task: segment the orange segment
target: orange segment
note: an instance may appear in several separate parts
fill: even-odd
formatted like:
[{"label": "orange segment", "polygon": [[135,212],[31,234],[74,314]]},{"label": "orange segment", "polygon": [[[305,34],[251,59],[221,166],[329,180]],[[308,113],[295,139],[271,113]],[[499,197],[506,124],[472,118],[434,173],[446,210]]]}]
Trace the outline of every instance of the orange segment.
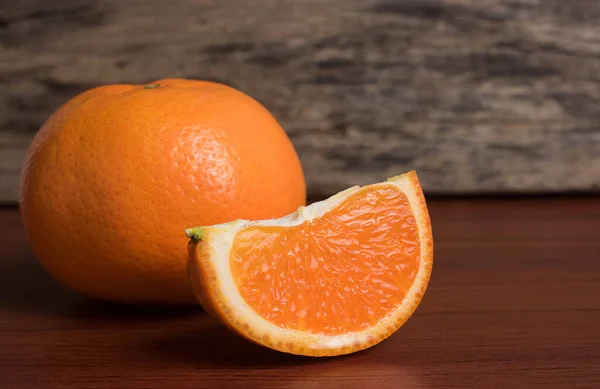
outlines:
[{"label": "orange segment", "polygon": [[231,272],[244,300],[263,318],[284,328],[331,335],[363,330],[377,323],[402,301],[413,282],[419,266],[419,240],[415,220],[405,195],[396,187],[389,186],[370,190],[362,190],[349,197],[345,202],[321,217],[294,227],[255,226],[242,231],[235,237],[230,256]]},{"label": "orange segment", "polygon": [[328,356],[350,353],[373,346],[392,334],[407,321],[419,304],[428,284],[433,262],[433,243],[430,222],[425,201],[416,173],[410,172],[381,183],[348,189],[324,201],[312,204],[282,218],[257,221],[240,220],[208,227],[196,227],[185,231],[191,239],[189,246],[188,276],[194,295],[206,310],[238,334],[257,343],[280,351],[311,356]]}]

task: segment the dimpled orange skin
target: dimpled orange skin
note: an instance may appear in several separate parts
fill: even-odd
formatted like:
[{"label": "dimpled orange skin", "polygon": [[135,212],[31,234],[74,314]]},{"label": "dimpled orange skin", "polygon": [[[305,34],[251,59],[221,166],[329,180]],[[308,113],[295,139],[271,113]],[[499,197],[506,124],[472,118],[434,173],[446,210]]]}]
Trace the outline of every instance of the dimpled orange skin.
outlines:
[{"label": "dimpled orange skin", "polygon": [[103,300],[132,303],[195,304],[186,276],[187,240],[183,230],[191,225],[210,225],[238,219],[259,219],[281,217],[305,204],[305,181],[298,157],[288,137],[270,113],[256,101],[239,91],[217,83],[168,78],[143,85],[112,85],[95,88],[73,98],[51,116],[35,137],[27,156],[22,175],[20,206],[23,220],[36,255],[45,268],[59,281],[80,293]]}]

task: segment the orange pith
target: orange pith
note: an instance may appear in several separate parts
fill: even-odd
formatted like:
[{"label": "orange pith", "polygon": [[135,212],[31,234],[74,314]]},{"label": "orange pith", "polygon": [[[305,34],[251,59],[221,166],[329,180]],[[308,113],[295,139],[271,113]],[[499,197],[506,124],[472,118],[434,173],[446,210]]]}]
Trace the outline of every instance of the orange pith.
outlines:
[{"label": "orange pith", "polygon": [[326,335],[335,335],[364,330],[374,325],[399,305],[412,285],[420,265],[419,236],[415,218],[406,195],[393,185],[385,185],[356,192],[340,205],[322,216],[296,226],[287,227],[263,226],[250,227],[237,234],[230,252],[230,269],[242,298],[258,315],[282,328]]}]

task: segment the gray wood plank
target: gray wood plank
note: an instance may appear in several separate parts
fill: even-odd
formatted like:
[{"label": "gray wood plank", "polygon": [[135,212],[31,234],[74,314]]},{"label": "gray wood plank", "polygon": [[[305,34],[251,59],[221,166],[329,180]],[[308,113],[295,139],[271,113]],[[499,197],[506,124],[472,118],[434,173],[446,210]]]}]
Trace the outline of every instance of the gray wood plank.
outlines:
[{"label": "gray wood plank", "polygon": [[239,88],[265,104],[283,125],[297,148],[306,171],[309,194],[318,198],[352,185],[373,182],[410,169],[417,169],[428,193],[512,193],[600,189],[600,2],[595,0],[404,0],[343,0],[251,1],[233,0],[59,1],[30,0],[0,4],[0,201],[15,201],[19,165],[28,142],[46,117],[66,99],[90,87],[108,83],[140,83],[167,76],[217,80]]}]

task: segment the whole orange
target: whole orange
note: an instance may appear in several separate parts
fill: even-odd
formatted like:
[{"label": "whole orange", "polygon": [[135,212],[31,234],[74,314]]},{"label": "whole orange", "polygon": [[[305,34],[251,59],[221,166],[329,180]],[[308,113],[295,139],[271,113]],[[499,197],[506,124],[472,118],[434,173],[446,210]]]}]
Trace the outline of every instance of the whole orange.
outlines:
[{"label": "whole orange", "polygon": [[112,85],[95,88],[76,96],[52,114],[37,134],[28,152],[22,175],[20,206],[23,220],[36,255],[45,268],[59,281],[82,294],[105,300],[132,303],[187,304],[195,301],[189,289],[186,273],[187,241],[184,230],[191,225],[210,225],[238,219],[258,219],[280,217],[305,204],[305,182],[300,162],[291,142],[273,116],[258,102],[240,91],[218,83],[179,79],[163,79],[144,85]]}]

